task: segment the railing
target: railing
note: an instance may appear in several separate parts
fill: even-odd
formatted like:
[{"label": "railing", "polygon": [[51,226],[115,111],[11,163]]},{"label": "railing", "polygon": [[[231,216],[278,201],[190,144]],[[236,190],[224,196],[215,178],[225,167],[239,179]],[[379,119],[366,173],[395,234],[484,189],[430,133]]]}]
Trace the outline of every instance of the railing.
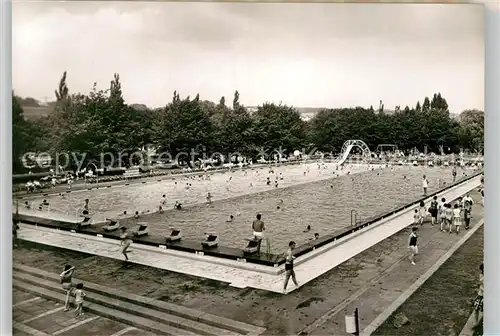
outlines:
[{"label": "railing", "polygon": [[[358,220],[358,216],[359,216],[358,212],[354,209],[352,209],[351,212],[351,226],[353,226],[359,224],[357,223],[361,221],[361,217],[359,217],[359,221]],[[354,217],[354,222],[353,220]]]}]

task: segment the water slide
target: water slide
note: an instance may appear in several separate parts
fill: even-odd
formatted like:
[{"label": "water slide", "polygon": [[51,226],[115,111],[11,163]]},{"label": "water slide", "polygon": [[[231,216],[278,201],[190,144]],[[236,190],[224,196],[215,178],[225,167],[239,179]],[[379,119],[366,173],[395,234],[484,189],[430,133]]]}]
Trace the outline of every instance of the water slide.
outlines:
[{"label": "water slide", "polygon": [[345,150],[341,153],[340,157],[337,161],[336,163],[339,165],[342,165],[347,159],[353,147],[353,145],[348,145]]},{"label": "water slide", "polygon": [[362,152],[363,161],[368,162],[370,161],[371,157],[371,153],[369,148],[365,142],[361,140],[347,140],[343,145],[341,151],[341,153],[336,163],[339,165],[343,164],[347,159],[351,151],[355,146],[361,148]]}]

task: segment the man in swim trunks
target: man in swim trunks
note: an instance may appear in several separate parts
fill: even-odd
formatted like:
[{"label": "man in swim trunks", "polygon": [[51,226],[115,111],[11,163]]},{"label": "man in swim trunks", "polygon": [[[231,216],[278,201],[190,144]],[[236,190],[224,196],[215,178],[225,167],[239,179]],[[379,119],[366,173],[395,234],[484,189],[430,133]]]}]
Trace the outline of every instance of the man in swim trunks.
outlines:
[{"label": "man in swim trunks", "polygon": [[261,219],[261,214],[257,214],[256,216],[256,220],[253,221],[252,226],[253,233],[254,239],[256,239],[258,242],[257,250],[257,254],[260,254],[261,244],[264,235],[263,231],[265,231],[265,227],[264,223]]}]

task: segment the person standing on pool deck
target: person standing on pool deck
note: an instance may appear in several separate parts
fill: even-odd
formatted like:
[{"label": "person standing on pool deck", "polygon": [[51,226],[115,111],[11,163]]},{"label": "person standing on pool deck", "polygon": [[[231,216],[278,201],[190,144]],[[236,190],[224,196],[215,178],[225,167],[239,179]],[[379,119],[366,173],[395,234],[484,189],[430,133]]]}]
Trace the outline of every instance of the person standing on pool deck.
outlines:
[{"label": "person standing on pool deck", "polygon": [[290,278],[291,276],[292,280],[298,289],[299,285],[296,279],[295,270],[294,272],[293,263],[295,258],[293,255],[293,250],[295,249],[296,245],[295,241],[290,241],[288,245],[290,245],[289,246],[286,257],[285,264],[285,272],[286,270],[285,277],[283,291],[283,293],[286,293],[286,289]]},{"label": "person standing on pool deck", "polygon": [[429,208],[429,212],[431,215],[431,224],[433,225],[437,223],[438,207],[438,205],[437,196],[434,196]]},{"label": "person standing on pool deck", "polygon": [[439,212],[440,227],[440,231],[442,231],[444,230],[444,226],[446,222],[446,211],[445,213],[446,207],[446,199],[444,198],[442,198],[438,208]]},{"label": "person standing on pool deck", "polygon": [[466,195],[464,199],[463,200],[465,205],[465,202],[469,202],[471,206],[475,203],[474,202],[472,198],[469,193],[467,194]]},{"label": "person standing on pool deck", "polygon": [[[456,233],[459,234],[461,222],[461,210],[459,206],[460,205],[456,203],[454,206],[453,213],[453,223],[456,229]],[[450,227],[450,234],[451,232],[451,225]]]},{"label": "person standing on pool deck", "polygon": [[75,267],[67,264],[66,266],[65,264],[63,271],[60,275],[60,282],[62,286],[62,288],[66,291],[65,300],[64,311],[68,311],[69,310],[70,298],[73,291],[72,278],[72,277],[74,273]]},{"label": "person standing on pool deck", "polygon": [[427,196],[428,183],[428,179],[427,181],[426,175],[423,175],[422,185],[424,193],[424,196]]},{"label": "person standing on pool deck", "polygon": [[463,213],[465,226],[465,230],[469,230],[470,226],[471,214],[472,206],[470,202],[468,201],[466,201],[464,207]]},{"label": "person standing on pool deck", "polygon": [[457,174],[457,170],[455,166],[452,168],[452,173],[453,183],[455,183]]},{"label": "person standing on pool deck", "polygon": [[132,240],[128,231],[127,233],[127,229],[126,227],[122,227],[121,229],[122,231],[122,235],[119,237],[122,239],[121,244],[120,250],[123,255],[124,255],[126,260],[128,261],[127,248],[131,245],[132,241]]},{"label": "person standing on pool deck", "polygon": [[415,209],[414,211],[413,220],[413,225],[418,225],[418,224],[420,221],[420,214],[418,210],[419,209]]},{"label": "person standing on pool deck", "polygon": [[419,213],[420,217],[419,218],[419,224],[422,225],[427,215],[427,211],[428,212],[423,201],[421,201],[419,205]]},{"label": "person standing on pool deck", "polygon": [[418,250],[417,239],[418,238],[417,233],[418,228],[417,227],[413,227],[411,232],[409,236],[409,239],[408,244],[410,252],[410,256],[409,259],[412,265],[415,265],[414,257],[418,254]]},{"label": "person standing on pool deck", "polygon": [[448,229],[449,233],[452,233],[452,228],[453,214],[453,210],[450,203],[447,203],[446,205],[445,214],[446,222],[448,226]]},{"label": "person standing on pool deck", "polygon": [[260,255],[261,244],[264,237],[265,226],[263,221],[260,219],[262,218],[261,214],[257,214],[255,219],[252,224],[253,235],[256,240],[258,241],[257,250],[257,255]]}]

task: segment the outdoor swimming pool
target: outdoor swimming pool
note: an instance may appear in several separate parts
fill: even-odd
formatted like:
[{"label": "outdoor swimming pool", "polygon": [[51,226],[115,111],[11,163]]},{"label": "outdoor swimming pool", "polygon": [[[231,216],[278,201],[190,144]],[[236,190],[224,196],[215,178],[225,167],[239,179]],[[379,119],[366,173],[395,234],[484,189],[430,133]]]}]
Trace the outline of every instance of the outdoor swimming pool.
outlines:
[{"label": "outdoor swimming pool", "polygon": [[[39,197],[34,201],[35,205],[45,199],[49,202],[53,211],[75,215],[77,210],[82,208],[87,197],[90,201],[90,213],[102,217],[115,217],[125,212],[132,214],[136,211],[144,213],[157,211],[163,194],[167,196],[166,209],[172,209],[175,202],[180,201],[184,207],[206,202],[207,192],[211,193],[213,201],[276,189],[275,184],[276,176],[278,176],[278,188],[282,188],[304,183],[327,179],[347,173],[356,174],[376,166],[356,165],[347,166],[342,170],[336,170],[335,164],[324,164],[320,170],[315,162],[307,164],[282,166],[273,168],[275,173],[269,174],[269,168],[258,168],[244,171],[238,170],[231,172],[211,174],[211,180],[190,179],[178,177],[174,180],[156,181],[150,181],[144,184],[139,182],[132,183],[128,186],[114,186],[110,188],[94,188],[97,186],[92,184],[93,190],[74,191],[68,194],[64,194],[64,199],[60,196]],[[266,184],[266,177],[270,177],[271,185]],[[283,179],[279,179],[279,173],[282,173]],[[191,184],[190,189],[186,188],[187,183]]]},{"label": "outdoor swimming pool", "polygon": [[[56,197],[49,200],[54,206],[69,209],[83,203],[84,198],[91,198],[91,212],[102,211],[117,213],[118,209],[140,209],[147,207],[156,210],[162,194],[177,195],[169,198],[172,204],[178,199],[197,204],[180,211],[169,208],[164,214],[154,213],[141,215],[140,221],[148,221],[150,234],[168,235],[170,227],[180,228],[185,239],[201,241],[207,231],[219,233],[221,245],[242,248],[245,244],[244,239],[252,235],[251,223],[257,213],[261,213],[267,228],[266,233],[272,253],[280,253],[286,249],[289,240],[294,240],[300,245],[313,238],[315,232],[322,236],[351,224],[351,210],[355,209],[362,218],[371,217],[414,200],[423,194],[421,184],[422,175],[426,174],[429,181],[429,193],[439,189],[438,183],[452,183],[451,168],[397,166],[370,171],[366,166],[353,167],[343,169],[359,172],[333,178],[333,166],[321,170],[321,175],[316,165],[309,165],[310,173],[304,178],[304,166],[283,169],[284,179],[280,184],[289,188],[276,188],[266,185],[267,170],[259,170],[259,175],[249,171],[246,176],[241,172],[236,172],[212,176],[212,181],[194,181],[178,180],[177,191],[173,181],[147,185],[142,185],[87,191],[72,194],[66,199]],[[209,189],[217,200],[209,207],[199,202],[203,202]],[[459,176],[472,174],[473,170],[459,171]],[[254,183],[252,194],[248,194],[250,180]],[[184,186],[186,182],[192,183],[191,189],[185,191]],[[232,222],[225,222],[230,214],[236,216]],[[276,210],[280,200],[284,200],[280,210]],[[311,226],[310,232],[303,232],[307,225]],[[134,221],[128,220],[126,226],[132,226]],[[225,182],[230,176],[234,176],[230,182]],[[314,178],[318,181],[305,183]],[[230,185],[229,191],[225,189],[226,185]],[[265,242],[262,250],[267,250]]]}]

